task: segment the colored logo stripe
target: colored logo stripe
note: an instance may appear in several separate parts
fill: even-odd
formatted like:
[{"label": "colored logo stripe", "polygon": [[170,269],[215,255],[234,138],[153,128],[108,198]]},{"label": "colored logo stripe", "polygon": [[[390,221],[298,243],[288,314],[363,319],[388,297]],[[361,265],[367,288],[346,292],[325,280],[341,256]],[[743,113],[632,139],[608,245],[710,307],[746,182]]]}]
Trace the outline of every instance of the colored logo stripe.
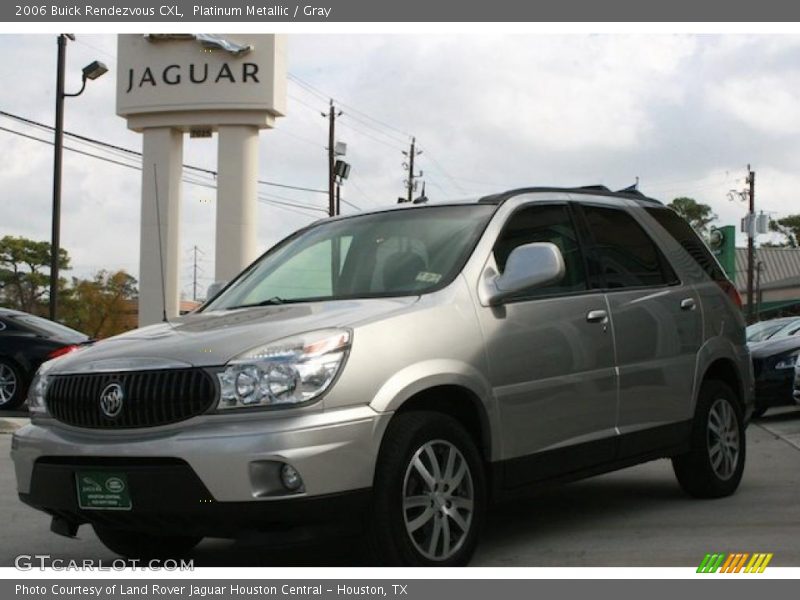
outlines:
[{"label": "colored logo stripe", "polygon": [[716,553],[712,554],[706,554],[703,560],[697,570],[698,573],[713,573],[717,571],[726,557],[726,555],[722,553]]},{"label": "colored logo stripe", "polygon": [[723,553],[708,553],[704,557],[697,569],[696,573],[715,573],[718,571],[721,573],[763,573],[773,557],[773,553],[733,553],[729,554]]}]

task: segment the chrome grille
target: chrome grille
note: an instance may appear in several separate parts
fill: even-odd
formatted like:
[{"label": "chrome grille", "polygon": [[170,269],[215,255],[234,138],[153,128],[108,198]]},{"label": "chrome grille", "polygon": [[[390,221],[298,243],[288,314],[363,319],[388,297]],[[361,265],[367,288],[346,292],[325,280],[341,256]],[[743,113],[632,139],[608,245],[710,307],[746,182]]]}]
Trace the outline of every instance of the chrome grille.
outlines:
[{"label": "chrome grille", "polygon": [[[48,410],[55,419],[73,426],[100,429],[126,429],[158,426],[178,422],[206,412],[214,402],[216,394],[212,378],[202,369],[173,369],[169,370],[140,371],[117,373],[98,373],[54,375],[48,385],[46,400]],[[123,388],[122,408],[116,416],[110,417],[103,413],[100,400],[105,389],[114,382]]]}]

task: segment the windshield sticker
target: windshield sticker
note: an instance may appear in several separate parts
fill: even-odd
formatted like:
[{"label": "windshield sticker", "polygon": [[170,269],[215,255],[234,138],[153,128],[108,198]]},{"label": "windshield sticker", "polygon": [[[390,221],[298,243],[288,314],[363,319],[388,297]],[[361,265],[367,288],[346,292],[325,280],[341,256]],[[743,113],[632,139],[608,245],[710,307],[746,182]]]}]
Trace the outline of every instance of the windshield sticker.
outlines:
[{"label": "windshield sticker", "polygon": [[429,283],[437,283],[441,280],[442,276],[441,274],[429,272],[421,271],[416,276],[416,282]]}]

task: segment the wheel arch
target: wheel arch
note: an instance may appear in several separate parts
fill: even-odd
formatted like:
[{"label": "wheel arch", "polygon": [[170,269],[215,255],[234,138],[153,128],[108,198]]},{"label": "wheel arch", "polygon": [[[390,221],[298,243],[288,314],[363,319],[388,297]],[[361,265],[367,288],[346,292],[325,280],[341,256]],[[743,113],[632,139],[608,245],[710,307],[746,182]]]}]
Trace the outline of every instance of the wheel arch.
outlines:
[{"label": "wheel arch", "polygon": [[395,415],[403,414],[414,411],[426,411],[437,412],[454,418],[461,423],[474,440],[483,458],[488,461],[491,456],[491,429],[488,415],[480,398],[471,390],[463,386],[454,384],[443,384],[424,389],[416,393],[404,401],[395,412]]},{"label": "wheel arch", "polygon": [[740,407],[745,410],[745,396],[741,373],[733,360],[726,358],[717,358],[708,365],[701,379],[701,386],[704,381],[714,380],[721,381],[731,386],[735,394]]},{"label": "wheel arch", "polygon": [[494,401],[490,384],[474,366],[461,361],[434,359],[413,364],[396,373],[382,385],[369,405],[378,412],[407,412],[411,410],[431,410],[444,413],[459,419],[473,436],[483,457],[488,460],[500,454],[499,441],[491,434],[494,430]]}]

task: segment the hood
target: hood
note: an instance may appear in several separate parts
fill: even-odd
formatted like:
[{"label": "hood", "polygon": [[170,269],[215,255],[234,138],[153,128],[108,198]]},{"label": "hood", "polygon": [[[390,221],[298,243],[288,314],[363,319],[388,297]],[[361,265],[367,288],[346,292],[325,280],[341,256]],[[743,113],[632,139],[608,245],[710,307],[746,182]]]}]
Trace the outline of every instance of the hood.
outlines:
[{"label": "hood", "polygon": [[800,349],[800,335],[768,340],[760,342],[748,343],[751,355],[755,359],[761,359],[772,356],[783,354],[795,350]]},{"label": "hood", "polygon": [[240,354],[257,346],[302,333],[324,328],[349,327],[406,310],[417,301],[418,296],[401,298],[345,300],[277,305],[205,312],[186,315],[164,323],[149,326],[101,341],[92,346],[59,359],[51,368],[51,373],[78,371],[105,371],[143,369],[221,366]]}]

